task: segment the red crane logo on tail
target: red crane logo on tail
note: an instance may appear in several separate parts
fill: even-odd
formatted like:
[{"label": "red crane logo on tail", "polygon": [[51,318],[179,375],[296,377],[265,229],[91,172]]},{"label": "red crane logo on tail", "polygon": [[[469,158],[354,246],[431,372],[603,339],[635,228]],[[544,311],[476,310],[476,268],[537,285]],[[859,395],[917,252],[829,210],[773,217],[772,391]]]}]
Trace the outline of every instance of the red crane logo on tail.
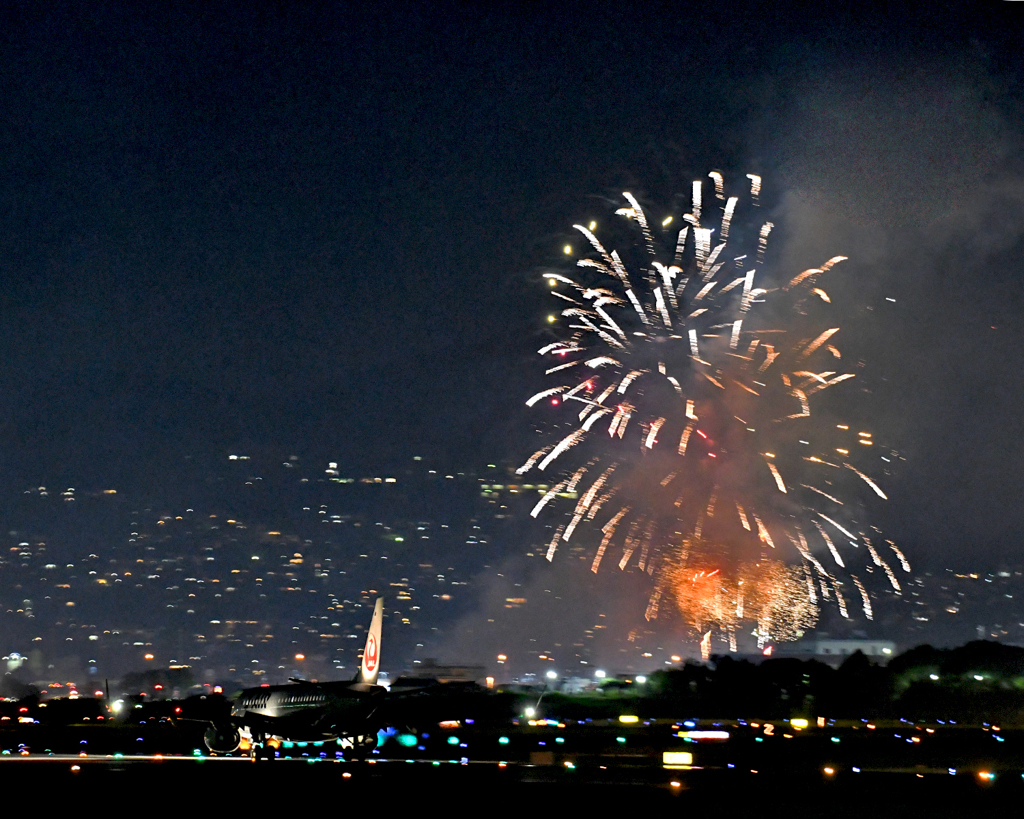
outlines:
[{"label": "red crane logo on tail", "polygon": [[364,661],[367,672],[372,673],[376,670],[378,659],[378,650],[377,641],[374,634],[368,636],[364,654]]}]

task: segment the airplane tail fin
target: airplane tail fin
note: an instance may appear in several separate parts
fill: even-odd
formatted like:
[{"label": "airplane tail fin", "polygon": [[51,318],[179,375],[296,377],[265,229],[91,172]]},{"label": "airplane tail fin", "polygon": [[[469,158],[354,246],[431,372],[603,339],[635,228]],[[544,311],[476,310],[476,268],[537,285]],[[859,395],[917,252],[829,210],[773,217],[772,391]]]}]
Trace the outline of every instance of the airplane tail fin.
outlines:
[{"label": "airplane tail fin", "polygon": [[361,668],[357,677],[357,682],[373,685],[377,684],[380,658],[380,645],[382,626],[383,604],[383,597],[377,598],[363,653]]}]

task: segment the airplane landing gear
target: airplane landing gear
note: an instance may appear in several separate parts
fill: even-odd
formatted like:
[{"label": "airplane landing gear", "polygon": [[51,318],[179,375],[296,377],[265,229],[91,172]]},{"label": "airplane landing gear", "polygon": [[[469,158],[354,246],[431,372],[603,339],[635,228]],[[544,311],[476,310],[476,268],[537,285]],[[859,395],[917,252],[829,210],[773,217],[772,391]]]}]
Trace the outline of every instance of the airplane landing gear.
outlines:
[{"label": "airplane landing gear", "polygon": [[339,744],[340,744],[344,757],[349,760],[362,760],[367,758],[377,746],[377,733],[370,733],[340,738]]},{"label": "airplane landing gear", "polygon": [[259,734],[253,736],[250,752],[251,758],[255,761],[265,760],[272,761],[276,758],[276,749],[273,745],[269,743],[264,735]]}]

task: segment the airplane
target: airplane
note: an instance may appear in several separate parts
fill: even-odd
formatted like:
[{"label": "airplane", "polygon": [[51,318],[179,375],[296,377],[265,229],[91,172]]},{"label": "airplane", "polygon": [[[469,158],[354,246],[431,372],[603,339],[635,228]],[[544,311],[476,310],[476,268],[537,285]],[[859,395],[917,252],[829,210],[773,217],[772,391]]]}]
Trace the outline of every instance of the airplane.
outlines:
[{"label": "airplane", "polygon": [[204,735],[205,746],[213,754],[231,754],[238,750],[244,738],[248,740],[254,759],[275,759],[275,746],[281,741],[304,742],[338,740],[347,757],[367,756],[377,744],[377,731],[384,726],[379,710],[386,697],[387,689],[377,684],[379,668],[383,609],[383,598],[377,598],[365,644],[360,668],[353,680],[318,683],[295,679],[287,685],[257,687],[243,690],[232,703],[229,717],[212,719]]}]

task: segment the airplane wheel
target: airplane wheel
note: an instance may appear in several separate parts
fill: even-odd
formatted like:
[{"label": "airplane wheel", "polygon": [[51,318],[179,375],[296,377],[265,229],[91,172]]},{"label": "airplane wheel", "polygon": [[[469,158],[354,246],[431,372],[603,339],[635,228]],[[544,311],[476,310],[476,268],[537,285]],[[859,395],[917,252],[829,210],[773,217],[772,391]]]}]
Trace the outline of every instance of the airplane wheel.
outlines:
[{"label": "airplane wheel", "polygon": [[353,747],[344,749],[343,752],[345,759],[353,761],[365,760],[376,746],[376,734],[371,735],[361,735],[351,737]]},{"label": "airplane wheel", "polygon": [[253,747],[252,754],[254,760],[258,761],[263,760],[272,761],[275,757],[275,750],[273,747],[264,745],[258,745]]}]

